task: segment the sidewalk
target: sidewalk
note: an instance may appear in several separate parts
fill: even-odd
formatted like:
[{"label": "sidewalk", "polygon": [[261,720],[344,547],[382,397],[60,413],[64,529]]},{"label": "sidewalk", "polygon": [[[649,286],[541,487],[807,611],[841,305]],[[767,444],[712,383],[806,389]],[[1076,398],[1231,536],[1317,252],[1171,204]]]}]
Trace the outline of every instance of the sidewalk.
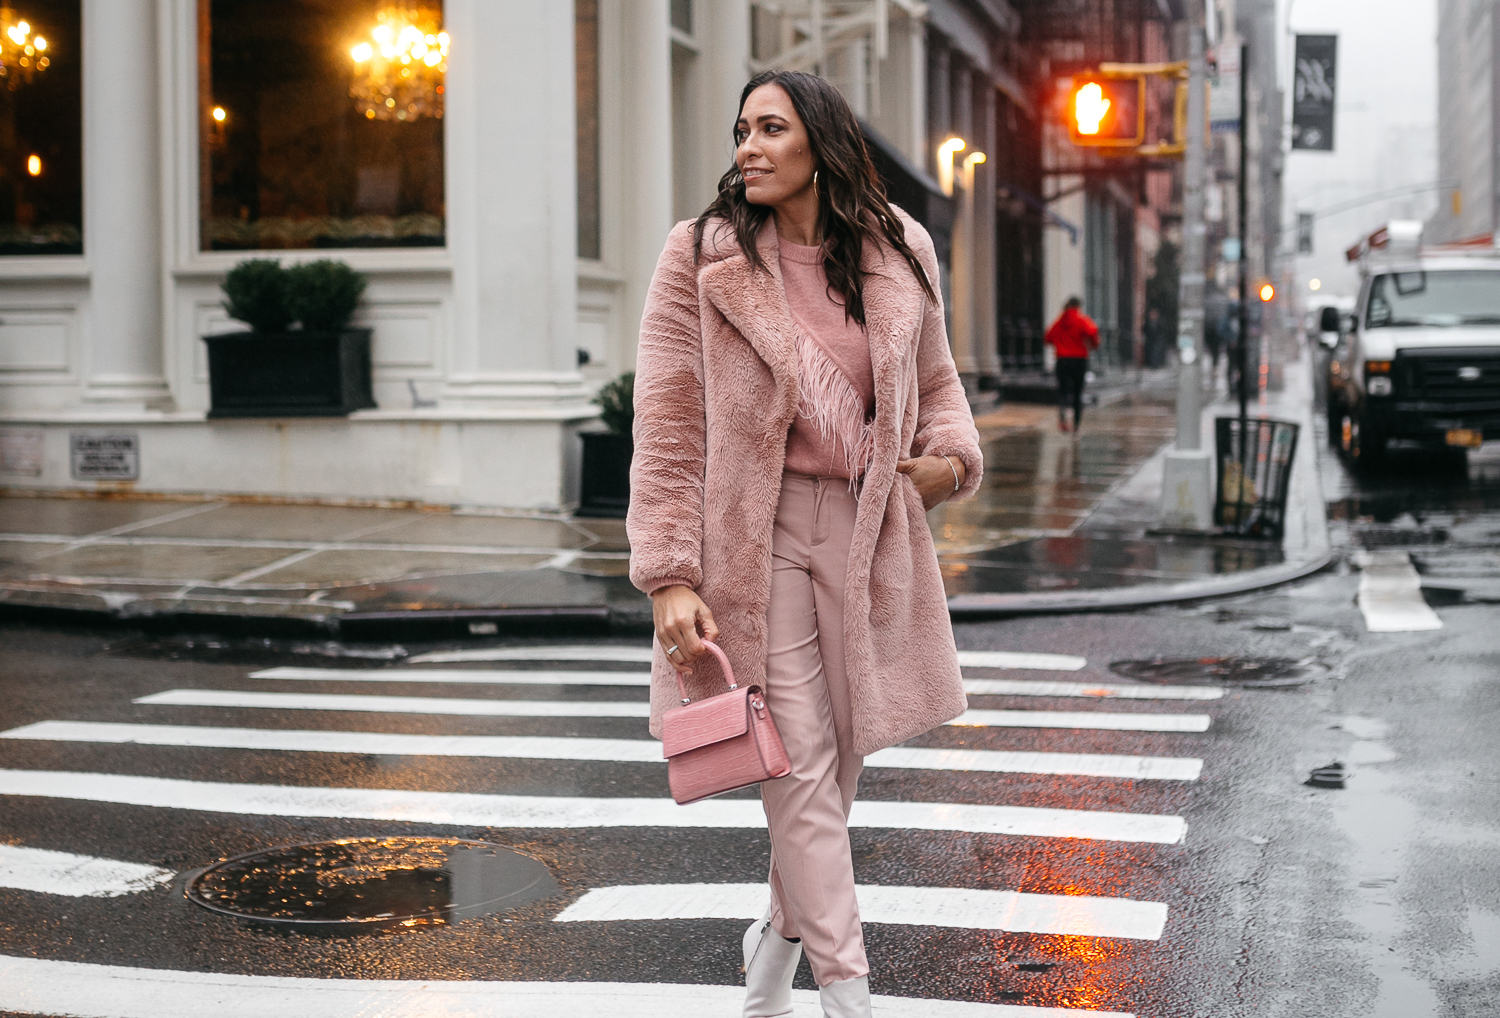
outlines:
[{"label": "sidewalk", "polygon": [[[262,503],[257,501],[112,499],[0,496],[0,613],[252,635],[323,635],[353,640],[448,639],[509,633],[637,631],[650,626],[650,603],[630,585],[623,521],[423,509]],[[1329,555],[1304,373],[1297,388],[1269,404],[1268,412],[1303,422],[1286,545],[1278,550],[1252,542],[1152,537],[1165,444],[1172,436],[1172,391],[1159,385],[1134,393],[1111,393],[1105,406],[1087,412],[1081,436],[1058,433],[1053,407],[1011,403],[978,419],[989,467],[979,498],[933,511],[931,520],[955,617],[1100,609],[1235,593],[1305,575],[1327,563]]]}]

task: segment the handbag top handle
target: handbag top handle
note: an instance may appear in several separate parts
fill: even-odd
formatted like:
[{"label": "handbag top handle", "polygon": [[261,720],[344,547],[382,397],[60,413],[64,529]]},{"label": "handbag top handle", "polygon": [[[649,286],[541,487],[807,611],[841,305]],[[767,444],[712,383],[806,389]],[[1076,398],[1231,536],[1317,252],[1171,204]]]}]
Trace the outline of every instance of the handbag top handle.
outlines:
[{"label": "handbag top handle", "polygon": [[[713,641],[701,640],[703,646],[711,652],[718,660],[723,670],[730,692],[738,688],[731,665],[723,651]],[[681,672],[674,670],[681,697],[681,703],[685,705],[691,703]]]}]

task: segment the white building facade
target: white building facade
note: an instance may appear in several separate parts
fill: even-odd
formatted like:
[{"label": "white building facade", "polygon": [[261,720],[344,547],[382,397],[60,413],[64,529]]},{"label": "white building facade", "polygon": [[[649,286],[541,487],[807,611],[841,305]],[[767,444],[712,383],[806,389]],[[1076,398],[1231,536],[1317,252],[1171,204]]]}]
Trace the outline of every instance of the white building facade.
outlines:
[{"label": "white building facade", "polygon": [[[578,429],[594,427],[596,386],[633,367],[638,321],[655,263],[670,225],[703,209],[732,158],[730,135],[741,89],[750,74],[769,65],[816,69],[841,87],[859,114],[919,176],[933,172],[927,87],[928,6],[909,0],[805,0],[772,4],[727,0],[98,0],[24,0],[13,7],[33,36],[48,31],[48,67],[5,50],[12,76],[0,80],[0,488],[564,509],[577,499]],[[205,334],[244,330],[223,311],[220,284],[233,265],[256,256],[289,265],[332,256],[369,277],[356,325],[372,328],[375,408],[335,418],[210,419]],[[398,80],[387,111],[360,90],[351,44],[379,43],[378,25],[403,17],[444,33],[443,74]],[[968,359],[994,311],[990,227],[956,224],[982,240],[952,260],[966,276],[949,286]],[[99,471],[75,453],[102,444],[121,453]]]}]

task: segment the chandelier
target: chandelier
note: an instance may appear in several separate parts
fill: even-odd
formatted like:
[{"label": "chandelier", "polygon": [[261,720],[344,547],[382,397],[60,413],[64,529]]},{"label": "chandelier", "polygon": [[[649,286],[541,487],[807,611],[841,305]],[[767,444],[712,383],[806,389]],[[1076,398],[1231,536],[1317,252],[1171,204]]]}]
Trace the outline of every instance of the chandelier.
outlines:
[{"label": "chandelier", "polygon": [[427,116],[439,118],[443,117],[446,64],[450,40],[448,34],[441,30],[440,14],[424,6],[415,8],[394,4],[379,10],[368,40],[354,45],[350,52],[356,70],[349,92],[357,107],[367,119],[408,121]]},{"label": "chandelier", "polygon": [[0,79],[8,90],[14,91],[23,84],[29,84],[37,71],[45,70],[51,61],[47,55],[48,43],[44,37],[32,34],[33,28],[26,20],[18,19],[8,3],[0,4]]}]

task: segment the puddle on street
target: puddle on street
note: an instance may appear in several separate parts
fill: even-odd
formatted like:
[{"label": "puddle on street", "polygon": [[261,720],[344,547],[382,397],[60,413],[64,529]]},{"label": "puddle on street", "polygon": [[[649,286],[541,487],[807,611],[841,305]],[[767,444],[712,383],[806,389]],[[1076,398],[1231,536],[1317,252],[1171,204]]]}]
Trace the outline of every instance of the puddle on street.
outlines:
[{"label": "puddle on street", "polygon": [[353,839],[279,847],[228,859],[209,867],[189,882],[187,897],[198,905],[224,915],[288,928],[348,932],[389,927],[439,925],[502,911],[560,893],[547,867],[536,859],[491,843],[441,838],[394,837]]}]

